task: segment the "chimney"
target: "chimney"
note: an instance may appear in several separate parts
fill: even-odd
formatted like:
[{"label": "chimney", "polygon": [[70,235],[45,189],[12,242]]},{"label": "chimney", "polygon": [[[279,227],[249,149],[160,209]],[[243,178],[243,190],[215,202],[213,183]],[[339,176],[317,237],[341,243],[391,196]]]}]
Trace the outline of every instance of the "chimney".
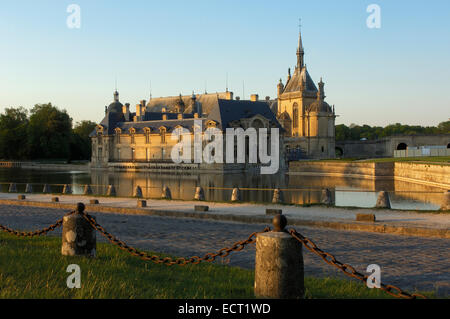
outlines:
[{"label": "chimney", "polygon": [[137,121],[142,121],[144,119],[145,113],[145,105],[146,104],[142,103],[146,101],[141,101],[141,103],[136,105],[136,113]]},{"label": "chimney", "polygon": [[239,101],[240,99],[240,97],[238,95],[236,98],[236,101]]},{"label": "chimney", "polygon": [[251,97],[251,101],[254,102],[258,101],[259,99],[259,95],[257,94],[252,94]]},{"label": "chimney", "polygon": [[233,92],[227,91],[226,94],[226,100],[233,100]]},{"label": "chimney", "polygon": [[269,102],[270,100],[270,96],[266,96],[265,98],[266,102]]},{"label": "chimney", "polygon": [[131,104],[127,103],[122,107],[124,116],[126,121],[130,121],[130,105]]}]

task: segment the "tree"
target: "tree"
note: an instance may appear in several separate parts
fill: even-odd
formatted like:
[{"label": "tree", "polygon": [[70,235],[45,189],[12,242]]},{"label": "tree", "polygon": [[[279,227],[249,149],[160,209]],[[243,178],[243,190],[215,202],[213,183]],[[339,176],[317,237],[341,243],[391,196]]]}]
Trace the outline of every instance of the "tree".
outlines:
[{"label": "tree", "polygon": [[22,107],[16,108],[6,108],[4,113],[0,115],[0,157],[6,159],[24,159],[28,156],[27,137],[27,124],[28,126],[27,110]]},{"label": "tree", "polygon": [[49,103],[47,104],[37,104],[31,111],[28,128],[28,144],[30,153],[29,154],[31,159],[70,159],[70,145],[72,134],[72,120],[65,110],[61,110]]},{"label": "tree", "polygon": [[415,126],[403,125],[399,123],[392,124],[385,127],[372,127],[368,125],[360,126],[352,123],[349,127],[343,124],[336,126],[336,141],[351,140],[359,140],[365,138],[371,140],[382,138],[395,135],[439,134],[450,134],[450,121],[440,123],[437,127],[429,127]]},{"label": "tree", "polygon": [[450,119],[449,121],[443,122],[438,125],[437,128],[441,134],[450,134]]},{"label": "tree", "polygon": [[70,147],[71,156],[69,157],[73,160],[89,160],[91,157],[92,148],[91,150],[91,140],[89,136],[95,128],[97,124],[94,122],[85,120],[77,123],[72,131],[72,139]]}]

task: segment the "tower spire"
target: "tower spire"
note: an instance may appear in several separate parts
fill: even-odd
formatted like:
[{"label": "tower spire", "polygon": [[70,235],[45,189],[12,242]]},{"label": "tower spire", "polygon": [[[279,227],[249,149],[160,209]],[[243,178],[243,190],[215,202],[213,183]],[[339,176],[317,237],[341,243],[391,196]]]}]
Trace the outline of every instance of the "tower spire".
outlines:
[{"label": "tower spire", "polygon": [[297,53],[297,68],[298,68],[302,69],[304,65],[304,51],[302,42],[301,27],[301,19],[299,19],[299,35]]}]

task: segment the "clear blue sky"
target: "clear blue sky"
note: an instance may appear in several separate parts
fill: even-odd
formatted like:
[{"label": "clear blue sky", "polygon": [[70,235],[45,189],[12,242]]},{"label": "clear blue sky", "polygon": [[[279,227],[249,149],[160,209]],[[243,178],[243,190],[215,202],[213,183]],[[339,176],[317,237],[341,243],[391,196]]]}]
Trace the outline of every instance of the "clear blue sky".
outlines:
[{"label": "clear blue sky", "polygon": [[[316,84],[323,76],[328,103],[336,105],[337,123],[383,125],[398,122],[406,124],[435,125],[450,118],[450,0],[418,1],[393,0],[387,1],[332,0],[312,1],[201,0],[179,1],[28,0],[5,1],[0,1],[0,112],[6,107],[19,106],[30,108],[35,104],[50,102],[68,111],[75,121],[85,119],[101,121],[105,106],[112,101],[116,77],[122,103],[129,102],[133,106],[141,99],[148,100],[151,81],[153,97],[204,92],[206,83],[208,92],[224,91],[228,72],[230,90],[241,97],[244,80],[246,97],[257,92],[261,97],[276,96],[276,85],[280,77],[285,81],[288,67],[295,66],[298,29],[298,18],[302,18],[302,31],[308,69]],[[373,2],[381,7],[381,29],[368,29],[366,7]],[[68,5],[73,3],[81,6],[81,29],[69,29],[66,24]]]}]

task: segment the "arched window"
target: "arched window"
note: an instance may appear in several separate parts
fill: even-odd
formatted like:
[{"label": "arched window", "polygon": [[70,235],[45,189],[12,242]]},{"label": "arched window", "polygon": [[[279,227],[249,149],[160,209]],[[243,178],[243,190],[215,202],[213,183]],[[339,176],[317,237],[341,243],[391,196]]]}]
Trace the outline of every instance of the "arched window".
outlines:
[{"label": "arched window", "polygon": [[299,117],[298,108],[298,104],[296,103],[294,103],[293,108],[293,126],[294,130],[297,129],[298,129],[298,115]]},{"label": "arched window", "polygon": [[145,142],[146,144],[150,144],[150,130],[149,128],[145,128],[144,130],[145,138]]},{"label": "arched window", "polygon": [[161,140],[161,144],[165,144],[166,142],[166,129],[165,127],[161,127],[160,130]]},{"label": "arched window", "polygon": [[130,134],[131,144],[135,144],[135,129],[133,128],[130,129]]},{"label": "arched window", "polygon": [[121,130],[120,128],[116,128],[115,131],[115,138],[116,144],[120,144],[121,140]]}]

